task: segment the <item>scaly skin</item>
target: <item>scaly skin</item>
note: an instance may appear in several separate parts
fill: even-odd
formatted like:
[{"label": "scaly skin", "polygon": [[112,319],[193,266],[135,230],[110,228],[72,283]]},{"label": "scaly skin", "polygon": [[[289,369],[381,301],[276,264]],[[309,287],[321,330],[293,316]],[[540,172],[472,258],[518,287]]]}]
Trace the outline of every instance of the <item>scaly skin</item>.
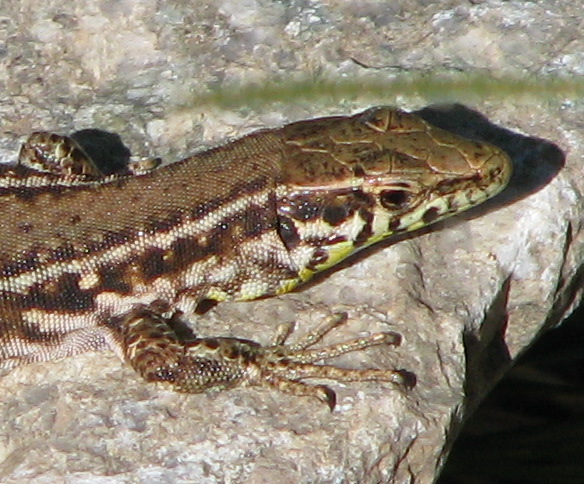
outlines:
[{"label": "scaly skin", "polygon": [[387,381],[408,387],[414,384],[413,374],[402,370],[348,370],[315,363],[339,354],[381,344],[399,344],[399,335],[386,332],[320,349],[310,348],[344,318],[335,318],[296,345],[286,345],[284,335],[276,338],[272,347],[234,338],[198,338],[183,335],[197,305],[205,300],[247,300],[285,293],[362,248],[402,232],[413,231],[476,205],[500,192],[509,180],[512,165],[506,154],[494,146],[464,139],[432,126],[417,116],[381,106],[350,117],[324,118],[293,123],[278,129],[264,130],[156,170],[156,162],[121,168],[110,174],[98,161],[89,159],[82,146],[70,138],[37,132],[23,145],[19,165],[0,168],[0,205],[5,215],[0,223],[4,241],[0,250],[0,366],[4,367],[67,356],[87,350],[110,346],[148,381],[165,382],[180,391],[193,392],[244,385],[270,386],[297,395],[314,395],[334,408],[334,391],[302,382],[306,378]]}]

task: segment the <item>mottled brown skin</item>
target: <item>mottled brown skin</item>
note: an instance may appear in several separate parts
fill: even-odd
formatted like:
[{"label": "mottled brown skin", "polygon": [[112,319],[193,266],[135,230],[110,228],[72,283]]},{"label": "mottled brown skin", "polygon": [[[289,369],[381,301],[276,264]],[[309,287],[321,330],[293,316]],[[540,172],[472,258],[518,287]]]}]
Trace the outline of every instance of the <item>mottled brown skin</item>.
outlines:
[{"label": "mottled brown skin", "polygon": [[326,387],[309,385],[299,380],[315,377],[345,380],[383,380],[408,386],[413,384],[411,373],[394,370],[345,370],[315,363],[326,358],[378,344],[398,344],[397,336],[388,332],[318,350],[308,349],[339,321],[296,346],[286,345],[282,336],[270,347],[232,338],[199,339],[177,335],[175,323],[188,324],[198,303],[204,300],[251,299],[284,293],[363,247],[400,232],[414,230],[472,207],[499,192],[508,181],[512,167],[507,156],[496,147],[460,138],[432,126],[414,115],[382,106],[353,116],[303,121],[272,130],[264,130],[159,169],[122,169],[111,175],[87,156],[80,144],[66,137],[37,132],[23,147],[19,165],[0,167],[0,229],[3,238],[0,250],[0,368],[46,360],[110,346],[148,380],[170,383],[178,391],[196,392],[239,385],[265,385],[296,394],[314,395],[334,407],[334,393]]}]

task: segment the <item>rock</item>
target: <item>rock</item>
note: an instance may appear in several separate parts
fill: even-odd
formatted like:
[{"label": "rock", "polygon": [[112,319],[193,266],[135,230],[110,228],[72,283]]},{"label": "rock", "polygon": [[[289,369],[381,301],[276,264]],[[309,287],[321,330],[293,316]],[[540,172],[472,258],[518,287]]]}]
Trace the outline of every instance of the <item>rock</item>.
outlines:
[{"label": "rock", "polygon": [[[144,383],[111,353],[87,354],[67,360],[18,368],[1,378],[2,458],[0,476],[3,482],[88,482],[324,482],[433,482],[464,420],[534,338],[560,323],[582,299],[583,219],[582,102],[558,97],[508,95],[506,76],[545,78],[545,74],[576,76],[582,71],[578,1],[550,3],[545,11],[532,2],[508,3],[475,2],[461,8],[423,2],[308,3],[300,1],[174,2],[162,5],[153,1],[94,2],[83,5],[57,0],[42,2],[8,0],[0,6],[0,36],[3,40],[0,75],[2,132],[0,154],[5,161],[13,160],[23,137],[42,128],[64,133],[93,127],[119,133],[135,155],[176,160],[205,145],[261,127],[327,114],[348,114],[374,104],[396,103],[411,111],[444,99],[473,105],[473,111],[458,105],[436,106],[420,111],[427,120],[465,135],[490,140],[511,153],[516,169],[509,188],[501,196],[461,217],[449,220],[419,235],[371,249],[324,276],[304,291],[254,303],[223,303],[196,321],[196,332],[269,341],[279,322],[297,320],[305,332],[333,311],[348,310],[351,321],[329,337],[332,342],[363,333],[389,329],[402,333],[404,343],[395,350],[376,348],[339,359],[341,365],[406,368],[416,373],[419,384],[409,393],[378,383],[335,385],[339,407],[332,413],[319,402],[254,388],[207,395],[179,395]],[[387,77],[388,93],[367,97],[367,91],[308,100],[291,88],[273,103],[222,110],[215,106],[193,104],[212,87],[259,84],[275,78],[283,85],[302,74],[317,80],[355,78],[366,85],[372,75]],[[391,79],[397,71],[423,74],[461,72],[501,78],[501,95],[469,91],[444,92],[392,91]]]}]

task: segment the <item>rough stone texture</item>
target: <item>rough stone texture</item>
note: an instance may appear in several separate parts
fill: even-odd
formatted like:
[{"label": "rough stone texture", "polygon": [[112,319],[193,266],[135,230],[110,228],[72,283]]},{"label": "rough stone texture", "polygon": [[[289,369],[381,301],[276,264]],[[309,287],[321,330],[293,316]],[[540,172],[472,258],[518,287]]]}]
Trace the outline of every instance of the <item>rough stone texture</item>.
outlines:
[{"label": "rough stone texture", "polygon": [[[582,130],[584,111],[582,100],[545,96],[528,98],[440,92],[432,100],[460,100],[515,133],[503,132],[461,109],[425,113],[457,130],[489,138],[510,150],[517,168],[510,189],[495,202],[426,234],[369,251],[302,292],[254,303],[223,304],[195,322],[199,333],[241,336],[267,342],[278,321],[298,320],[304,331],[333,310],[349,310],[351,322],[330,337],[335,340],[367,331],[395,329],[404,335],[404,344],[394,352],[379,348],[342,359],[342,365],[404,367],[418,374],[418,386],[407,394],[377,383],[336,386],[340,404],[333,414],[316,401],[250,389],[207,395],[183,396],[144,384],[110,353],[89,354],[64,361],[20,368],[0,379],[0,478],[1,482],[138,483],[163,482],[432,483],[466,414],[538,334],[559,323],[581,299],[584,255]],[[120,133],[136,155],[158,154],[171,161],[208,144],[261,127],[319,115],[350,113],[373,104],[394,103],[413,110],[429,104],[423,93],[388,92],[387,97],[309,100],[300,98],[261,107],[248,106],[245,99],[231,110],[193,104],[196,96],[218,86],[255,84],[304,76],[315,80],[383,75],[389,80],[398,72],[428,75],[436,72],[541,78],[548,75],[574,78],[584,72],[580,1],[380,1],[239,0],[157,2],[153,0],[99,0],[92,2],[5,0],[0,5],[1,157],[12,161],[22,138],[37,128],[68,132],[92,126]]]}]

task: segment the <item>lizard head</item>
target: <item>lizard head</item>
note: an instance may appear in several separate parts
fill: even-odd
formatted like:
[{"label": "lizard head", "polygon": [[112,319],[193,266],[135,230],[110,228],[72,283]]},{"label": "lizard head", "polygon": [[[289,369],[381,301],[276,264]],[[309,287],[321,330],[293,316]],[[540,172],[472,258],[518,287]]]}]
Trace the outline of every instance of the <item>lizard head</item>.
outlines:
[{"label": "lizard head", "polygon": [[349,118],[325,118],[315,121],[294,123],[284,128],[286,150],[282,167],[282,176],[277,190],[278,200],[277,205],[280,235],[305,279],[337,263],[354,252],[395,234],[414,231],[478,205],[501,191],[508,183],[512,166],[508,156],[501,149],[488,144],[466,139],[432,126],[417,116],[390,108],[375,108]]}]

